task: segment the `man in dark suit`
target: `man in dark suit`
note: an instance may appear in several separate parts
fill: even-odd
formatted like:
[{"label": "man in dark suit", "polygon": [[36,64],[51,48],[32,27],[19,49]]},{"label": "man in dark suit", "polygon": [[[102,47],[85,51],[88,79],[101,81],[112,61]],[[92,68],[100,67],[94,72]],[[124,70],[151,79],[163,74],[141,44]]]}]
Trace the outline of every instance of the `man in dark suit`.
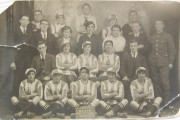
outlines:
[{"label": "man in dark suit", "polygon": [[[136,79],[136,75],[135,72],[137,68],[141,67],[145,67],[147,70],[147,65],[146,58],[139,53],[138,52],[138,42],[134,40],[129,42],[130,49],[131,51],[123,56],[121,63],[120,70],[120,75],[122,79],[123,85],[124,83],[125,94],[125,98],[129,99],[127,100],[132,100],[132,97],[130,91],[130,84],[132,81],[132,80]],[[148,76],[148,71],[147,74]]]},{"label": "man in dark suit", "polygon": [[42,19],[40,23],[40,30],[38,30],[38,31],[34,33],[33,38],[32,44],[35,45],[36,45],[38,41],[42,41],[46,42],[47,48],[47,52],[55,55],[58,53],[58,49],[57,42],[54,35],[53,34],[49,32],[48,27],[49,29],[49,22],[47,20],[43,19]]},{"label": "man in dark suit", "polygon": [[29,24],[29,16],[25,15],[22,15],[19,21],[20,23],[19,27],[14,31],[14,44],[17,45],[18,50],[19,51],[15,52],[14,58],[14,62],[11,63],[10,68],[15,71],[14,72],[15,76],[14,75],[13,91],[13,95],[18,95],[19,87],[20,82],[26,78],[25,74],[24,74],[26,69],[30,67],[34,54],[32,49],[33,49],[32,47],[27,45],[28,44],[30,44],[30,42],[32,34],[28,26]]},{"label": "man in dark suit", "polygon": [[128,34],[126,44],[126,51],[130,52],[128,51],[130,51],[129,45],[129,41],[134,40],[138,42],[138,52],[142,55],[147,56],[149,54],[150,50],[150,44],[147,37],[146,33],[141,30],[142,28],[141,24],[139,23],[141,22],[135,21],[137,22],[133,22],[132,25],[132,29],[133,31]]},{"label": "man in dark suit", "polygon": [[173,68],[173,64],[175,57],[175,49],[174,40],[173,40],[171,35],[165,32],[164,31],[164,24],[162,20],[157,20],[156,22],[155,20],[155,25],[156,33],[150,37],[151,48],[152,48],[151,52],[149,56],[149,61],[152,75],[152,79],[154,83],[155,91],[156,95],[162,97],[164,102],[165,103],[169,102],[170,98],[170,90],[169,75],[169,71]]},{"label": "man in dark suit", "polygon": [[37,74],[36,75],[37,78],[42,82],[43,86],[50,80],[50,78],[52,70],[56,69],[55,58],[55,56],[46,52],[47,48],[47,46],[45,42],[43,41],[38,41],[37,46],[37,48],[39,52],[39,54],[33,58],[32,62],[31,67],[36,69]]}]

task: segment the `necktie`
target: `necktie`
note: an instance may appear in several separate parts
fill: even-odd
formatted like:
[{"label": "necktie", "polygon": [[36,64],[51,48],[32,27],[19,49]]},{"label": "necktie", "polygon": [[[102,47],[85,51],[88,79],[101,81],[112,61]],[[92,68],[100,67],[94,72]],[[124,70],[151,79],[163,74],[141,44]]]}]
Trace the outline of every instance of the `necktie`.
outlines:
[{"label": "necktie", "polygon": [[46,40],[46,33],[44,33],[43,36],[44,40]]},{"label": "necktie", "polygon": [[89,63],[88,58],[90,57],[86,57],[86,66],[89,66]]},{"label": "necktie", "polygon": [[87,83],[84,83],[84,90],[83,94],[86,95],[87,95]]},{"label": "necktie", "polygon": [[85,26],[88,21],[87,17],[83,17],[85,18],[84,23]]},{"label": "necktie", "polygon": [[68,64],[68,59],[67,55],[65,55],[65,59],[66,59],[64,63],[67,64]]},{"label": "necktie", "polygon": [[23,33],[25,34],[26,33],[26,29],[24,27],[23,29]]},{"label": "necktie", "polygon": [[107,57],[106,65],[110,65],[110,60],[108,56]]}]

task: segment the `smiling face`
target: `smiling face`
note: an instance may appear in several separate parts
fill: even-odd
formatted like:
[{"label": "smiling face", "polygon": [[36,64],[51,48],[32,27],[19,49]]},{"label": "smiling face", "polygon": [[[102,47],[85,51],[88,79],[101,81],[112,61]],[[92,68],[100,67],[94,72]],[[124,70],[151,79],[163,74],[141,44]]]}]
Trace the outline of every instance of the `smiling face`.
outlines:
[{"label": "smiling face", "polygon": [[91,24],[87,26],[87,33],[92,34],[94,30],[95,27],[94,24]]},{"label": "smiling face", "polygon": [[42,21],[40,25],[41,31],[46,32],[47,32],[48,26],[49,28],[49,23],[46,21]]},{"label": "smiling face", "polygon": [[71,34],[71,33],[70,29],[66,29],[68,30],[64,30],[63,33],[63,37],[66,38],[70,38]]},{"label": "smiling face", "polygon": [[30,71],[27,76],[27,80],[30,82],[34,82],[35,78],[35,72],[34,71]]},{"label": "smiling face", "polygon": [[120,34],[120,29],[116,27],[113,27],[112,30],[112,36],[114,37],[118,37]]},{"label": "smiling face", "polygon": [[108,72],[107,75],[110,82],[113,82],[115,79],[115,73],[113,72]]},{"label": "smiling face", "polygon": [[84,53],[89,54],[90,54],[91,49],[91,45],[87,44],[89,45],[85,45],[84,48]]},{"label": "smiling face", "polygon": [[111,42],[107,42],[104,44],[104,48],[106,52],[112,52],[113,46]]},{"label": "smiling face", "polygon": [[46,44],[42,44],[38,45],[38,50],[41,55],[44,55],[46,52],[47,48]]},{"label": "smiling face", "polygon": [[28,16],[22,16],[22,17],[19,21],[22,27],[27,27],[29,23],[30,23],[29,18]]},{"label": "smiling face", "polygon": [[70,51],[70,44],[65,44],[63,48],[63,50],[65,53],[69,53]]},{"label": "smiling face", "polygon": [[42,19],[42,13],[38,11],[37,10],[34,14],[34,19],[36,22],[40,22]]},{"label": "smiling face", "polygon": [[55,83],[59,83],[61,78],[61,75],[59,73],[55,73],[53,76],[53,82]]},{"label": "smiling face", "polygon": [[84,6],[82,9],[83,14],[88,16],[90,14],[90,10],[89,6]]},{"label": "smiling face", "polygon": [[133,23],[132,26],[133,33],[138,34],[140,31],[141,27],[139,23]]}]

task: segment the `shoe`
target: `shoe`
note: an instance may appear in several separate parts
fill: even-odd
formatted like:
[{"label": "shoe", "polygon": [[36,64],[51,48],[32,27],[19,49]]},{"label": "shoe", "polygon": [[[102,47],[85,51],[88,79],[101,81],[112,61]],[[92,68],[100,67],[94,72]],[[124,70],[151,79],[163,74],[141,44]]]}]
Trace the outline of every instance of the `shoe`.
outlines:
[{"label": "shoe", "polygon": [[50,112],[46,113],[45,113],[42,115],[43,119],[47,119],[51,117],[52,113]]},{"label": "shoe", "polygon": [[142,116],[145,118],[147,118],[151,116],[152,114],[153,113],[149,111],[149,112],[142,113]]},{"label": "shoe", "polygon": [[71,113],[71,118],[74,119],[76,118],[76,114],[75,113]]},{"label": "shoe", "polygon": [[14,117],[17,118],[22,118],[23,116],[23,111],[21,111],[19,112],[14,114]]},{"label": "shoe", "polygon": [[127,114],[125,113],[120,113],[119,111],[118,116],[118,117],[123,118],[127,118]]},{"label": "shoe", "polygon": [[63,113],[56,113],[56,116],[59,118],[64,119],[65,118],[65,114]]},{"label": "shoe", "polygon": [[112,118],[114,116],[114,112],[112,110],[110,111],[105,114],[105,118]]},{"label": "shoe", "polygon": [[27,114],[26,114],[28,118],[33,118],[35,115],[35,113],[31,112],[27,112]]}]

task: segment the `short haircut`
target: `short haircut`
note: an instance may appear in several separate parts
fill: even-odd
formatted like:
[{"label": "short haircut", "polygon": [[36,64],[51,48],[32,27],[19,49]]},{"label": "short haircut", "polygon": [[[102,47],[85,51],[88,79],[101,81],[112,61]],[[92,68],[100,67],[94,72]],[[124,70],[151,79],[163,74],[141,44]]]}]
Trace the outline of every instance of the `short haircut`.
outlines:
[{"label": "short haircut", "polygon": [[131,40],[129,43],[129,45],[133,43],[137,43],[138,45],[138,41],[134,40]]},{"label": "short haircut", "polygon": [[80,73],[83,71],[81,70],[86,70],[86,73],[89,74],[89,69],[87,67],[83,67],[80,69]]},{"label": "short haircut", "polygon": [[40,25],[43,21],[48,22],[48,26],[49,24],[48,20],[44,19],[43,18],[40,22]]},{"label": "short haircut", "polygon": [[137,16],[137,11],[135,10],[130,10],[129,15],[132,13],[136,13]]},{"label": "short haircut", "polygon": [[63,32],[66,30],[70,30],[71,34],[72,32],[72,30],[70,26],[65,26],[61,29],[61,33],[63,36]]},{"label": "short haircut", "polygon": [[86,6],[90,7],[88,8],[91,9],[91,7],[89,3],[85,3],[82,5],[82,9]]},{"label": "short haircut", "polygon": [[36,46],[38,47],[40,45],[45,44],[45,46],[47,46],[46,42],[41,40],[37,42]]},{"label": "short haircut", "polygon": [[39,12],[42,14],[42,11],[40,10],[34,10],[34,13]]},{"label": "short haircut", "polygon": [[86,29],[89,25],[93,24],[94,28],[95,26],[95,25],[93,21],[87,21],[85,24]]},{"label": "short haircut", "polygon": [[118,28],[121,32],[121,28],[120,25],[116,24],[112,26],[111,30],[113,30],[114,28]]},{"label": "short haircut", "polygon": [[108,42],[112,44],[113,47],[113,41],[112,40],[108,40],[104,42],[104,47]]},{"label": "short haircut", "polygon": [[28,15],[24,14],[20,16],[20,19],[22,19],[22,17],[28,17],[30,21],[30,17]]},{"label": "short haircut", "polygon": [[132,21],[132,24],[137,23],[141,26],[143,25],[138,21],[134,21],[133,23]]},{"label": "short haircut", "polygon": [[163,19],[159,18],[160,19],[156,19],[155,22],[156,23],[157,21],[161,21],[165,26],[165,21]]}]

